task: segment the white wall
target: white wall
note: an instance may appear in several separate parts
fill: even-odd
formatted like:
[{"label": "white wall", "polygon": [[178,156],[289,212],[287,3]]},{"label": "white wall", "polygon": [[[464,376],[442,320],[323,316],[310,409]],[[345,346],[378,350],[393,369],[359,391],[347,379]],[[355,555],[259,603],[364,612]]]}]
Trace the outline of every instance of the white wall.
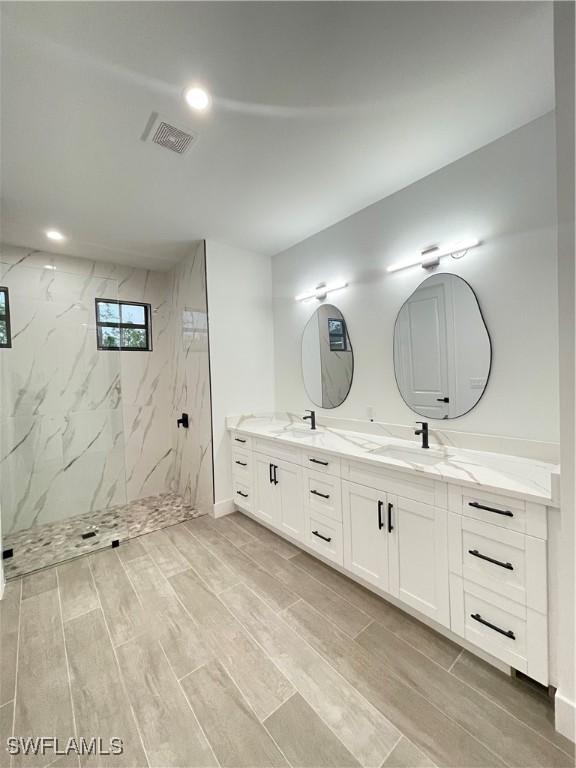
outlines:
[{"label": "white wall", "polygon": [[220,243],[208,240],[206,246],[213,431],[215,502],[216,515],[231,511],[232,487],[230,445],[225,429],[226,415],[274,409],[274,389],[273,320],[271,296],[271,262],[269,257],[245,251]]},{"label": "white wall", "polygon": [[273,258],[276,408],[300,411],[312,407],[301,382],[300,339],[306,323],[318,302],[294,302],[294,296],[320,282],[346,278],[350,287],[328,297],[344,313],[355,357],[354,380],[350,395],[342,406],[326,413],[349,418],[366,418],[369,405],[374,408],[374,419],[397,424],[411,424],[418,417],[404,404],[395,382],[393,366],[393,329],[396,316],[404,300],[430,274],[419,267],[387,274],[385,266],[412,257],[425,247],[469,235],[479,236],[483,244],[460,260],[444,259],[437,271],[450,271],[466,279],[476,291],[493,342],[493,365],[488,389],[477,407],[463,417],[442,424],[450,429],[557,442],[559,431],[558,401],[557,302],[555,213],[555,143],[552,113],[535,121],[310,238]]},{"label": "white wall", "polygon": [[554,8],[555,58],[557,115],[558,225],[559,306],[561,453],[561,531],[558,568],[558,583],[560,591],[559,615],[560,619],[558,658],[558,688],[556,700],[556,728],[570,738],[576,741],[576,688],[575,647],[576,643],[575,584],[575,570],[576,532],[574,518],[576,503],[575,441],[576,421],[575,392],[575,292],[575,280],[574,165],[575,161],[574,142],[574,121],[575,13],[573,3],[557,2]]}]

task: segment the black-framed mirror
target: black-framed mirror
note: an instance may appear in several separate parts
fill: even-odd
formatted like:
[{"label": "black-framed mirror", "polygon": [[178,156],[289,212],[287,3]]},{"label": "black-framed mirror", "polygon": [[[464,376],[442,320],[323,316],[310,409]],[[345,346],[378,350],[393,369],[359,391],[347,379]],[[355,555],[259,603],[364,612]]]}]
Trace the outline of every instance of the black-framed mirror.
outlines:
[{"label": "black-framed mirror", "polygon": [[396,380],[404,401],[417,414],[429,419],[450,419],[462,416],[476,406],[484,393],[489,379],[492,359],[491,340],[475,292],[465,280],[454,274],[438,273],[424,280],[401,307],[396,320],[394,332],[394,364]]},{"label": "black-framed mirror", "polygon": [[354,365],[354,356],[346,322],[340,310],[331,304],[319,306],[308,322],[303,333],[301,347],[302,373],[306,392],[311,401],[319,407],[329,409],[338,407],[346,400],[352,384]]}]

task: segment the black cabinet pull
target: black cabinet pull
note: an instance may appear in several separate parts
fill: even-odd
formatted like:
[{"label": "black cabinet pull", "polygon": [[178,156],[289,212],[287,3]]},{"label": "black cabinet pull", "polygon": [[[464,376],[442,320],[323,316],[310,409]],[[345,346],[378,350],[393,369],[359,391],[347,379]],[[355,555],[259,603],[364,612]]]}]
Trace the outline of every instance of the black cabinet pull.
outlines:
[{"label": "black cabinet pull", "polygon": [[238,465],[243,466],[247,466],[247,464],[248,463],[237,460],[234,462]]},{"label": "black cabinet pull", "polygon": [[331,495],[322,493],[314,489],[313,488],[310,492],[310,493],[323,498],[325,499],[329,499]]},{"label": "black cabinet pull", "polygon": [[323,461],[313,458],[309,458],[309,460],[310,462],[324,466],[329,466],[329,462],[325,461]]},{"label": "black cabinet pull", "polygon": [[388,523],[388,533],[392,532],[394,528],[392,524],[392,515],[393,505],[392,503],[388,503],[387,509]]},{"label": "black cabinet pull", "polygon": [[477,550],[468,550],[469,554],[473,555],[473,556],[504,568],[510,570],[514,570],[513,565],[509,562],[503,562],[498,560],[482,554]]},{"label": "black cabinet pull", "polygon": [[249,497],[248,496],[248,494],[238,490],[237,493],[239,495],[245,498]]},{"label": "black cabinet pull", "polygon": [[242,439],[242,438],[235,437],[235,441],[242,443],[246,443],[247,442],[246,439]]},{"label": "black cabinet pull", "polygon": [[277,478],[277,473],[278,467],[277,465],[273,465],[273,482],[276,486],[279,482]]},{"label": "black cabinet pull", "polygon": [[384,524],[382,520],[382,514],[383,502],[380,500],[378,500],[378,529],[380,530],[383,528]]},{"label": "black cabinet pull", "polygon": [[507,637],[514,640],[516,639],[514,632],[511,630],[505,630],[493,624],[482,618],[480,614],[476,613],[470,615],[472,619]]},{"label": "black cabinet pull", "polygon": [[312,534],[323,540],[327,542],[329,542],[331,541],[331,537],[326,537],[321,534],[317,531],[312,531]]},{"label": "black cabinet pull", "polygon": [[269,480],[270,484],[273,484],[274,482],[273,471],[273,466],[274,466],[271,462],[269,465]]},{"label": "black cabinet pull", "polygon": [[501,510],[487,506],[485,506],[477,502],[470,502],[467,504],[471,507],[498,514],[505,516],[512,517],[514,516],[512,512],[508,510]]},{"label": "black cabinet pull", "polygon": [[439,402],[448,403],[450,402],[449,397],[443,397],[441,398],[437,398],[436,401]]}]

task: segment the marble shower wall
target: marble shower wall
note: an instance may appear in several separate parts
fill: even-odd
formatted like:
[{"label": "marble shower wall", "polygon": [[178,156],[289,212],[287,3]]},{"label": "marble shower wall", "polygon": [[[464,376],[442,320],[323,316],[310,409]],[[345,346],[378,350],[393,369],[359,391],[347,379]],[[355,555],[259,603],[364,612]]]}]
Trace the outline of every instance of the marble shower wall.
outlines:
[{"label": "marble shower wall", "polygon": [[[205,243],[201,241],[193,246],[188,256],[172,272],[172,312],[171,327],[173,369],[171,399],[173,432],[175,488],[192,507],[208,512],[213,506],[213,476],[211,406],[207,308]],[[183,412],[188,413],[190,425],[188,430],[176,428],[176,421]]]},{"label": "marble shower wall", "polygon": [[[189,260],[171,272],[162,273],[5,246],[0,249],[0,284],[9,288],[12,324],[12,349],[0,349],[0,496],[3,534],[163,493],[182,492],[188,499],[204,503],[211,498],[211,445],[210,414],[200,414],[203,407],[210,408],[207,339],[201,328],[206,322],[203,244],[193,248]],[[95,297],[148,302],[152,308],[153,352],[97,351],[94,302]],[[186,436],[175,432],[175,414],[186,406],[191,417],[191,428]],[[192,331],[182,329],[183,311],[191,310]]]}]

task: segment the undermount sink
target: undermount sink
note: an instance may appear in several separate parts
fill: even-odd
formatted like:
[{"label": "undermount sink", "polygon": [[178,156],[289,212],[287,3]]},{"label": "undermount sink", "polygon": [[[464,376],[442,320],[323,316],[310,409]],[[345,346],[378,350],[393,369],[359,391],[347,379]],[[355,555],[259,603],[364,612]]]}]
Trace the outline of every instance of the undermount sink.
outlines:
[{"label": "undermount sink", "polygon": [[428,449],[408,448],[397,446],[385,446],[385,447],[373,449],[370,454],[398,460],[414,465],[435,465],[444,461],[446,457],[444,453]]},{"label": "undermount sink", "polygon": [[270,431],[270,434],[276,436],[281,437],[283,436],[298,439],[311,439],[316,438],[317,432],[306,427],[292,426],[294,427],[286,427]]}]

